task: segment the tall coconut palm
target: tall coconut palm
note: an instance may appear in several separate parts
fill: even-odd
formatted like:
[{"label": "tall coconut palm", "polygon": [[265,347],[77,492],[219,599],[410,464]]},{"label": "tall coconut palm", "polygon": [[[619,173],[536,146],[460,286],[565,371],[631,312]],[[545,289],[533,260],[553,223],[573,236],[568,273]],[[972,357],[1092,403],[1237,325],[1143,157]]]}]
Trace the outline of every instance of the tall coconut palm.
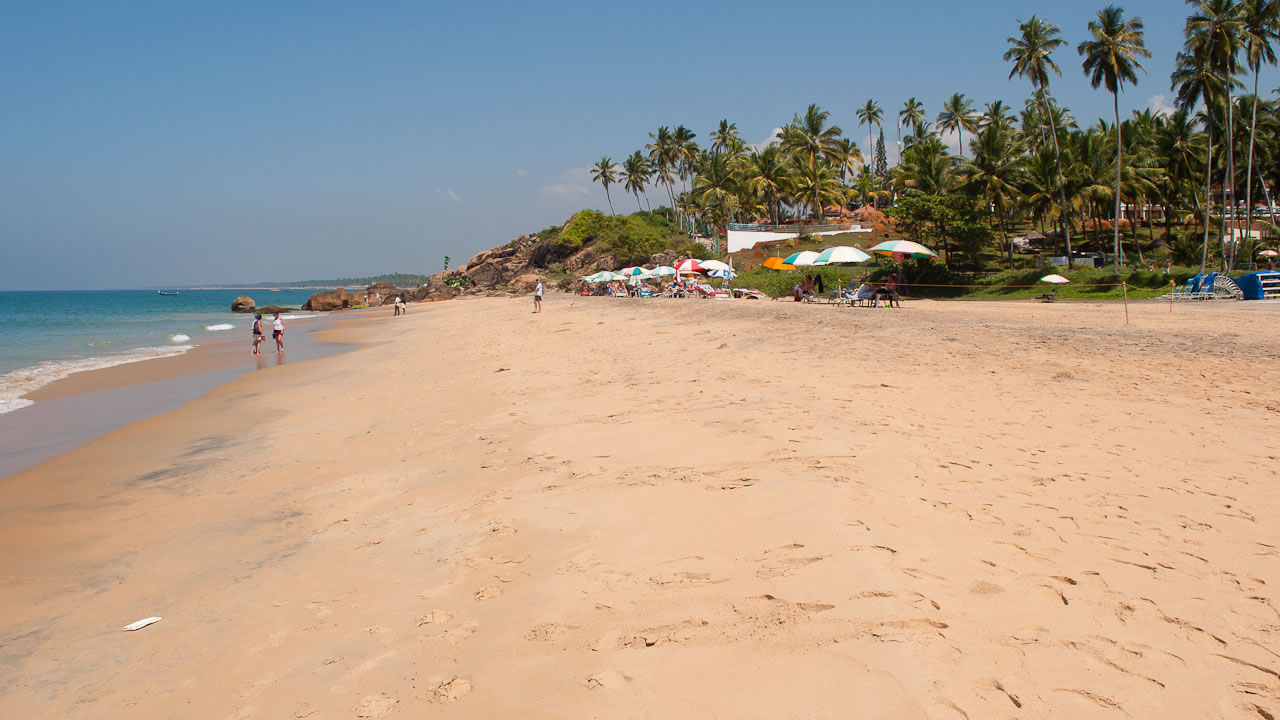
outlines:
[{"label": "tall coconut palm", "polygon": [[[1193,6],[1193,14],[1186,19],[1185,32],[1189,44],[1195,44],[1205,53],[1213,70],[1221,77],[1234,79],[1237,73],[1242,28],[1239,4],[1234,0],[1186,0],[1187,4]],[[1229,195],[1233,228],[1235,227],[1234,156],[1231,142],[1224,141],[1226,156],[1225,180],[1222,187],[1223,216],[1220,222],[1224,239]],[[1235,82],[1226,82],[1226,109],[1225,138],[1233,138],[1233,109],[1232,90]],[[1222,259],[1225,267],[1227,254],[1224,250]]]},{"label": "tall coconut palm", "polygon": [[637,150],[623,162],[622,175],[625,189],[633,194],[636,198],[639,211],[645,210],[640,204],[640,195],[644,193],[646,205],[648,204],[647,191],[646,187],[652,172],[650,165],[647,159]]},{"label": "tall coconut palm", "polygon": [[609,191],[609,186],[618,182],[618,166],[614,163],[610,157],[604,156],[592,167],[592,178],[593,182],[599,182],[604,188],[610,208],[611,214],[616,214],[612,205],[611,198]]},{"label": "tall coconut palm", "polygon": [[676,205],[673,187],[674,181],[674,176],[677,171],[676,160],[676,151],[671,131],[667,126],[661,126],[656,133],[650,133],[651,143],[646,146],[649,163],[654,175],[667,191],[673,212]]},{"label": "tall coconut palm", "polygon": [[977,125],[977,116],[974,110],[972,102],[961,93],[954,93],[943,105],[942,110],[937,117],[936,124],[940,131],[958,134],[960,159],[964,159],[964,134],[966,130],[972,132],[976,131]]},{"label": "tall coconut palm", "polygon": [[1191,114],[1202,101],[1204,106],[1203,123],[1207,139],[1206,146],[1204,212],[1201,273],[1206,269],[1211,207],[1211,185],[1213,170],[1213,114],[1211,110],[1215,98],[1224,95],[1225,82],[1213,69],[1210,56],[1204,46],[1190,43],[1188,49],[1176,55],[1175,70],[1171,76],[1171,87],[1176,93],[1176,105],[1181,111]]},{"label": "tall coconut palm", "polygon": [[873,156],[875,151],[873,146],[872,133],[872,127],[880,127],[882,122],[883,116],[882,108],[878,105],[874,99],[868,99],[864,105],[855,112],[859,122],[859,126],[868,126],[868,157]]},{"label": "tall coconut palm", "polygon": [[[701,153],[695,164],[695,172],[691,192],[692,200],[704,209],[714,224],[721,225],[730,222],[733,210],[738,202],[738,185],[737,176],[730,157],[725,153]],[[719,254],[719,232],[716,232],[714,253]]]},{"label": "tall coconut palm", "polygon": [[1002,100],[996,100],[986,104],[984,111],[979,120],[979,129],[993,124],[997,124],[1011,129],[1014,118],[1010,109]]},{"label": "tall coconut palm", "polygon": [[1119,220],[1123,146],[1118,108],[1118,96],[1125,82],[1137,85],[1137,71],[1146,72],[1138,59],[1150,57],[1151,53],[1145,47],[1143,22],[1139,17],[1126,18],[1123,9],[1113,5],[1098,11],[1097,17],[1087,25],[1092,39],[1080,43],[1076,50],[1084,60],[1082,66],[1094,89],[1104,85],[1113,95],[1113,107],[1116,123],[1116,159],[1114,231],[1114,272],[1119,273],[1120,254]]},{"label": "tall coconut palm", "polygon": [[840,138],[842,131],[839,126],[832,125],[828,126],[829,113],[820,109],[816,104],[810,104],[803,115],[798,113],[793,117],[793,122],[784,128],[782,134],[782,146],[810,170],[816,169],[822,160],[828,161],[839,153],[837,142]]},{"label": "tall coconut palm", "polygon": [[912,131],[912,135],[918,139],[923,135],[926,122],[924,105],[914,97],[910,97],[904,104],[903,108],[899,113],[899,118],[901,122],[909,127]]},{"label": "tall coconut palm", "polygon": [[743,175],[744,185],[763,199],[773,224],[779,224],[782,198],[788,193],[792,179],[792,167],[784,151],[778,145],[770,145],[750,156]]},{"label": "tall coconut palm", "polygon": [[[1257,132],[1258,106],[1258,85],[1260,69],[1264,63],[1273,66],[1277,65],[1277,57],[1272,43],[1280,37],[1280,0],[1242,0],[1240,7],[1241,28],[1247,66],[1253,71],[1254,78],[1246,180],[1246,233],[1252,228],[1253,203],[1252,198],[1255,141]],[[1273,214],[1271,221],[1276,222]]]},{"label": "tall coconut palm", "polygon": [[1050,78],[1050,72],[1061,77],[1061,70],[1050,55],[1066,43],[1060,36],[1060,27],[1033,15],[1030,19],[1019,23],[1020,36],[1007,38],[1011,48],[1004,53],[1003,60],[1014,63],[1008,79],[1016,75],[1027,78],[1040,96],[1044,115],[1049,120],[1057,171],[1066,253],[1069,267],[1073,265],[1070,235],[1070,225],[1057,128],[1054,115],[1046,99]]},{"label": "tall coconut palm", "polygon": [[735,123],[731,123],[726,119],[722,119],[717,130],[712,132],[710,136],[712,140],[711,149],[715,152],[722,152],[729,149],[733,145],[733,141],[739,138],[739,132]]},{"label": "tall coconut palm", "polygon": [[[1006,226],[1007,217],[1022,182],[1022,159],[1016,151],[1012,129],[1000,123],[991,123],[976,135],[972,146],[974,157],[967,170],[968,177],[963,189],[977,196],[996,211],[1004,237],[1008,237]],[[1008,245],[1008,259],[1012,269],[1014,261],[1012,243]]]},{"label": "tall coconut palm", "polygon": [[[1182,202],[1186,187],[1191,183],[1194,174],[1198,172],[1200,153],[1198,144],[1204,137],[1195,132],[1193,117],[1186,110],[1178,110],[1163,119],[1157,126],[1157,141],[1158,154],[1164,163],[1165,172],[1161,198],[1164,209],[1166,235],[1169,235],[1171,220],[1170,208]],[[1199,195],[1192,189],[1192,198],[1197,214],[1200,208]]]}]

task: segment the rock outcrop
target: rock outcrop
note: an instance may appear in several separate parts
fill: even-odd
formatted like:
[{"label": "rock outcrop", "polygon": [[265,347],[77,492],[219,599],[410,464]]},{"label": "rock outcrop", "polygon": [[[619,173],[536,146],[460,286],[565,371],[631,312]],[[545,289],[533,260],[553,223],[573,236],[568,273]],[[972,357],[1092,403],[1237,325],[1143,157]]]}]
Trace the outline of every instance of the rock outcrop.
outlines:
[{"label": "rock outcrop", "polygon": [[264,316],[278,313],[283,314],[288,313],[293,311],[293,308],[290,308],[282,306],[271,305],[256,309],[256,312],[264,315]]},{"label": "rock outcrop", "polygon": [[250,297],[242,295],[235,298],[231,305],[232,312],[247,313],[251,313],[255,311],[256,305],[255,301]]},{"label": "rock outcrop", "polygon": [[339,309],[348,308],[352,305],[353,296],[344,289],[340,288],[332,291],[325,291],[313,294],[302,307],[303,310],[324,312]]}]

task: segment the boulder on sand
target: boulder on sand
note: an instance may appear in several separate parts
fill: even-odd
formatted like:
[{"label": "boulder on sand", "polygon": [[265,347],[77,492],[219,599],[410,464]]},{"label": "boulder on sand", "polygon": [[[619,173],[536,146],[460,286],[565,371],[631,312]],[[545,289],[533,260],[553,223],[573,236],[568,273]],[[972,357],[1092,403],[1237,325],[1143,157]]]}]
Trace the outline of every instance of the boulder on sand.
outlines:
[{"label": "boulder on sand", "polygon": [[352,297],[345,289],[340,288],[335,290],[320,292],[312,295],[302,307],[302,310],[313,311],[328,311],[351,307]]},{"label": "boulder on sand", "polygon": [[251,298],[247,296],[242,295],[235,298],[231,305],[232,312],[247,313],[251,313],[255,311],[256,305],[255,301]]}]

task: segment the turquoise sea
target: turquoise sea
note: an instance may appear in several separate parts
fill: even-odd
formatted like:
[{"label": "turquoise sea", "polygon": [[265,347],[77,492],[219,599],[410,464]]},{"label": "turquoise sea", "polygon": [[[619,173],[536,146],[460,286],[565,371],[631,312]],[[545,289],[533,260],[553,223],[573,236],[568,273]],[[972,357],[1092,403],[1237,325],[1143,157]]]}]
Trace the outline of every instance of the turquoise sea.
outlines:
[{"label": "turquoise sea", "polygon": [[[240,294],[252,296],[259,306],[276,305],[298,308],[316,290],[180,290],[177,296],[161,296],[154,290],[72,291],[0,291],[0,414],[31,404],[20,396],[72,373],[183,353],[201,344],[239,332],[248,340],[253,316],[230,312],[231,301]],[[296,311],[282,317],[287,321],[312,314]]]}]

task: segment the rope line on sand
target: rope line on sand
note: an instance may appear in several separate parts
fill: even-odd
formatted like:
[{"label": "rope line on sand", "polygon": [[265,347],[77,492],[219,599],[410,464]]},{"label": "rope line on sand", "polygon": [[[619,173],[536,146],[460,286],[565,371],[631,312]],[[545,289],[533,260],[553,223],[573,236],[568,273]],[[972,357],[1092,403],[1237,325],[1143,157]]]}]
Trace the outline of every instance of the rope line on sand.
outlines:
[{"label": "rope line on sand", "polygon": [[[904,287],[963,288],[984,288],[996,290],[1006,288],[1020,288],[1047,289],[1058,285],[1039,284],[1035,285],[988,285],[966,284],[932,284],[909,282],[903,285]],[[1091,284],[1075,287],[1100,288],[1106,288],[1121,287],[1127,284],[1122,282],[1113,284]]]}]

